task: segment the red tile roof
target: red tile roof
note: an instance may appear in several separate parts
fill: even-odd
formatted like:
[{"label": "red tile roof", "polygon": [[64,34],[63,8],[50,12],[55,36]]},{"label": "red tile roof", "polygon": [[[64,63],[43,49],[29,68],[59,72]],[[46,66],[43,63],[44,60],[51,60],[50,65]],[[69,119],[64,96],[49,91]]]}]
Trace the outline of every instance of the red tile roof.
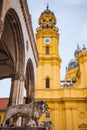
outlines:
[{"label": "red tile roof", "polygon": [[[0,110],[6,110],[9,100],[9,98],[0,98]],[[23,103],[25,103],[25,97],[23,100]]]},{"label": "red tile roof", "polygon": [[8,105],[9,98],[0,98],[0,110],[5,110],[7,107],[7,103]]}]

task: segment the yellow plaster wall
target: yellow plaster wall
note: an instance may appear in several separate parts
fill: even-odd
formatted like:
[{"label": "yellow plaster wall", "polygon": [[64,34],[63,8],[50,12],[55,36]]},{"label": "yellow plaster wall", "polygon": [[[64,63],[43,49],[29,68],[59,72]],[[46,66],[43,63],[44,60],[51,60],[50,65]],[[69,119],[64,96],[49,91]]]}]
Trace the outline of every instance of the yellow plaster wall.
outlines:
[{"label": "yellow plaster wall", "polygon": [[[57,90],[49,90],[45,91],[45,88],[43,91],[42,89],[38,90],[38,94],[36,91],[36,96],[37,98],[35,99],[39,100],[43,99],[44,100],[48,103],[50,115],[50,118],[46,118],[46,115],[42,116],[41,121],[46,120],[51,120],[53,122],[54,126],[52,130],[59,130],[57,129],[66,130],[79,130],[79,127],[78,126],[83,124],[87,124],[87,89],[85,88],[61,88]],[[86,128],[84,129],[86,130]]]},{"label": "yellow plaster wall", "polygon": [[2,124],[2,122],[4,119],[5,112],[0,112],[0,124]]},{"label": "yellow plaster wall", "polygon": [[[36,74],[36,82],[35,99],[38,100],[44,100],[48,103],[50,115],[50,118],[46,118],[46,116],[45,114],[42,116],[40,121],[46,120],[50,120],[52,121],[54,126],[52,129],[53,130],[87,130],[87,87],[84,88],[84,87],[87,82],[87,58],[87,54],[82,55],[78,57],[77,58],[80,64],[80,67],[75,68],[69,71],[67,71],[66,76],[66,80],[71,80],[72,77],[75,77],[77,82],[72,86],[67,88],[61,88],[60,79],[60,69],[61,59],[59,55],[59,34],[57,31],[57,27],[51,28],[43,28],[39,27],[37,28],[36,39],[36,43],[39,55],[39,62]],[[50,81],[50,88],[48,89],[46,89],[46,84],[45,82],[47,77],[49,77]],[[47,14],[48,15],[41,15],[39,20],[43,23],[43,17],[47,18],[47,19],[51,16]],[[51,43],[49,44],[45,44],[44,42],[44,38],[51,38]],[[50,52],[48,55],[45,53],[45,49],[47,45],[48,46],[50,50]],[[53,21],[55,21],[55,17],[51,15],[53,19]],[[82,75],[82,76],[80,75],[81,73]],[[84,129],[82,128],[83,126],[84,128]],[[84,57],[85,55],[85,59]],[[78,75],[77,73],[78,71]]]}]

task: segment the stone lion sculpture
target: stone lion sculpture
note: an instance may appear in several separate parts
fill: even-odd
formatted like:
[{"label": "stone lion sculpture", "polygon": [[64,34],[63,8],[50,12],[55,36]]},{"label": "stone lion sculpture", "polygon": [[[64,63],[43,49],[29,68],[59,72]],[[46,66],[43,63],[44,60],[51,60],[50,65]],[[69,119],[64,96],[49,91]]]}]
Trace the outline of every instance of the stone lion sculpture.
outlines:
[{"label": "stone lion sculpture", "polygon": [[48,105],[43,101],[33,101],[32,103],[28,104],[21,104],[12,106],[7,109],[3,123],[2,122],[2,127],[17,127],[17,121],[19,118],[20,116],[21,118],[21,126],[26,126],[28,125],[34,127],[32,126],[37,126],[38,128],[39,124],[39,120],[42,114],[46,112],[48,109]]}]

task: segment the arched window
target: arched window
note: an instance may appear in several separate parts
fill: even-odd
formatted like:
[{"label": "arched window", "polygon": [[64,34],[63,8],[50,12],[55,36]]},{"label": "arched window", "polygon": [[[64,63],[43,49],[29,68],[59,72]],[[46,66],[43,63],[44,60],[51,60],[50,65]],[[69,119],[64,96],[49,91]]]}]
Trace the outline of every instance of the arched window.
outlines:
[{"label": "arched window", "polygon": [[46,88],[50,88],[50,82],[49,78],[46,78]]},{"label": "arched window", "polygon": [[46,46],[46,54],[49,54],[49,48],[50,47]]}]

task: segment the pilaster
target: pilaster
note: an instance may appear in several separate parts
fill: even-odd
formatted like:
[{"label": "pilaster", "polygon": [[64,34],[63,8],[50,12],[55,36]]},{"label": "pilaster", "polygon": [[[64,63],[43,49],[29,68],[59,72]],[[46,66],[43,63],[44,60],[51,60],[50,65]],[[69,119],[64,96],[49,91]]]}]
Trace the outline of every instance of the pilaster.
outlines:
[{"label": "pilaster", "polygon": [[87,75],[86,77],[87,73],[87,51],[86,50],[81,52],[80,52],[78,56],[77,55],[77,60],[80,64],[80,72],[81,74],[80,73],[81,77],[81,82],[80,87],[87,87]]}]

